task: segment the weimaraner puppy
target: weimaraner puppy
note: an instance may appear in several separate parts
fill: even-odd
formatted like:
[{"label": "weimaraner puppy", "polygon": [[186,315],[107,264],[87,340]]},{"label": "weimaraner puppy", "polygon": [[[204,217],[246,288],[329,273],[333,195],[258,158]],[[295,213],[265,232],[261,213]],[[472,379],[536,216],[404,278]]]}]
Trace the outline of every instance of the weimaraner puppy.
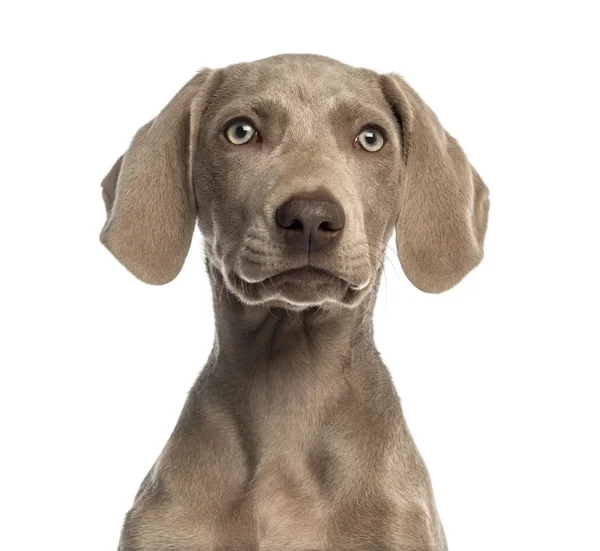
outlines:
[{"label": "weimaraner puppy", "polygon": [[437,294],[454,286],[482,260],[489,202],[487,189],[459,146],[417,94],[399,76],[379,74],[315,55],[284,55],[216,70],[202,70],[185,85],[157,117],[141,128],[101,185],[109,216],[100,236],[103,243],[130,272],[146,283],[165,284],[181,271],[197,223],[204,237],[207,269],[211,280],[216,324],[214,346],[167,444],[143,482],[123,525],[119,551],[444,551],[446,543],[426,469],[407,428],[392,380],[374,345],[372,317],[387,242],[395,228],[398,255],[408,279],[421,290]]}]

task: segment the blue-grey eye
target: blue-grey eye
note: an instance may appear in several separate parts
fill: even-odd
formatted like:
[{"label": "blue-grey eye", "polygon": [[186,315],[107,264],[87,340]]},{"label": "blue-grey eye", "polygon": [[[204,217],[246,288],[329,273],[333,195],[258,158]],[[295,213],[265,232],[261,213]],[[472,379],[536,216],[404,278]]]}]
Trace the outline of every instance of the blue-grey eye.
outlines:
[{"label": "blue-grey eye", "polygon": [[242,120],[238,120],[229,125],[225,133],[226,137],[232,144],[241,145],[248,143],[257,137],[257,131],[248,121]]},{"label": "blue-grey eye", "polygon": [[355,143],[357,143],[365,150],[369,152],[374,152],[378,151],[383,147],[384,143],[384,139],[380,131],[374,128],[366,128],[360,132],[360,133],[355,139]]}]

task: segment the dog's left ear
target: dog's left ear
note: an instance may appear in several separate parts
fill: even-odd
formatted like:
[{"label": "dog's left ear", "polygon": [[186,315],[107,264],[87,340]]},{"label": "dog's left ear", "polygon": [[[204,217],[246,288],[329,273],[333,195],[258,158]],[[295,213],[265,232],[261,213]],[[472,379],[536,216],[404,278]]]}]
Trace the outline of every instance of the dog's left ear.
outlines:
[{"label": "dog's left ear", "polygon": [[192,170],[200,119],[215,72],[207,69],[202,71],[183,87],[160,114],[137,132],[128,150],[117,161],[102,183],[103,195],[107,212],[107,220],[101,232],[101,241],[126,268],[142,281],[153,284],[163,284],[172,280],[181,270],[191,242],[197,213],[192,182]]},{"label": "dog's left ear", "polygon": [[402,267],[410,281],[418,288],[426,292],[439,293],[452,288],[471,270],[479,264],[483,256],[483,243],[487,225],[489,205],[488,190],[454,138],[446,132],[435,115],[410,86],[398,75],[381,75],[382,89],[399,122],[401,133],[404,168],[400,184],[402,188],[396,228],[397,249]]}]

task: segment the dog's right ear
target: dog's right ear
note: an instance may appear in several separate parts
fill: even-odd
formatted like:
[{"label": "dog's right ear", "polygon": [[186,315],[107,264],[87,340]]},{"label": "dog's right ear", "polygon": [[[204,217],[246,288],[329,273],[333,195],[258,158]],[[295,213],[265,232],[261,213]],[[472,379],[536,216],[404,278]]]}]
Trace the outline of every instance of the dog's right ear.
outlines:
[{"label": "dog's right ear", "polygon": [[102,242],[129,271],[144,282],[152,284],[164,284],[174,279],[183,266],[191,241],[197,214],[191,175],[200,119],[207,97],[214,88],[216,71],[205,69],[183,87],[160,114],[137,132],[128,150],[115,164],[102,183],[107,219],[100,236]]}]

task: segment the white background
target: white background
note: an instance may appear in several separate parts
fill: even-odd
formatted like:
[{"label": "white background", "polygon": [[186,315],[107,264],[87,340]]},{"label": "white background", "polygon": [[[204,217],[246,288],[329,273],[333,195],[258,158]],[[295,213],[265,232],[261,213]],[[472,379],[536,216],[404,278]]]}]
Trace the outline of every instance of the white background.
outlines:
[{"label": "white background", "polygon": [[410,285],[396,262],[387,266],[376,315],[376,339],[402,398],[409,425],[429,467],[451,551],[600,550],[599,355],[599,194],[600,114],[598,15],[591,12],[594,2],[411,2],[193,2],[6,2],[0,15],[1,261],[0,499],[1,549],[87,551],[116,549],[120,524],[141,481],[170,434],[188,390],[210,352],[213,332],[209,285],[204,272],[200,236],[196,236],[184,270],[175,282],[160,288],[143,285],[125,271],[97,241],[105,217],[99,183],[139,127],[156,114],[196,70],[288,52],[314,52],[380,71],[398,71],[415,87],[461,144],[491,190],[491,215],[484,262],[456,288],[440,296],[425,295]]}]

